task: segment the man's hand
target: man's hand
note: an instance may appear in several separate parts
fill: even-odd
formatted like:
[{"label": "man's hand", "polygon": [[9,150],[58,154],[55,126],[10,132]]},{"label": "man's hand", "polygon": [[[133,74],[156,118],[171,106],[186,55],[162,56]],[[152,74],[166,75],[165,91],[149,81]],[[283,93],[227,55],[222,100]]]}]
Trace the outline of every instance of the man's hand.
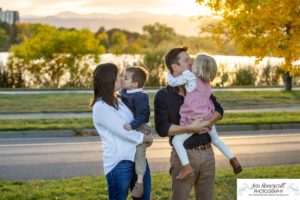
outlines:
[{"label": "man's hand", "polygon": [[172,136],[181,134],[186,133],[199,133],[199,134],[208,132],[210,130],[211,124],[209,121],[204,121],[201,119],[195,119],[191,124],[183,125],[178,125],[172,124],[169,129],[168,132],[168,136]]},{"label": "man's hand", "polygon": [[188,132],[193,133],[198,133],[196,132],[203,133],[208,132],[210,129],[211,124],[210,121],[204,121],[201,119],[196,119],[196,120],[192,122],[192,123],[188,125],[189,130],[191,130]]},{"label": "man's hand", "polygon": [[132,130],[132,128],[130,124],[126,124],[125,123],[124,128],[128,131]]}]

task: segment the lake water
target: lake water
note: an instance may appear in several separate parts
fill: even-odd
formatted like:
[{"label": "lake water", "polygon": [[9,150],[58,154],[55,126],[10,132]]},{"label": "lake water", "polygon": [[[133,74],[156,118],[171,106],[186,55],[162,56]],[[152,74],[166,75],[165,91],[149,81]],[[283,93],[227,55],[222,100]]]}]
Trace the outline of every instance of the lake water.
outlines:
[{"label": "lake water", "polygon": [[[232,72],[233,71],[237,68],[250,66],[258,68],[258,69],[264,67],[268,64],[272,66],[277,66],[283,63],[284,59],[283,58],[269,57],[264,58],[260,63],[256,64],[255,63],[255,57],[243,56],[238,56],[212,55],[215,59],[218,65],[219,66],[224,64],[225,68],[228,72]],[[125,67],[129,65],[133,65],[138,63],[142,61],[142,55],[133,55],[123,54],[119,55],[107,54],[102,54],[100,57],[100,61],[103,62],[112,62],[116,64],[121,67]],[[7,52],[0,52],[0,65],[5,66],[8,60],[9,53]]]},{"label": "lake water", "polygon": [[[215,59],[218,65],[218,71],[228,72],[229,75],[227,83],[226,82],[224,86],[230,85],[234,79],[234,75],[236,70],[240,68],[246,68],[250,66],[251,68],[255,68],[255,71],[259,73],[255,82],[260,82],[260,78],[259,74],[261,74],[263,69],[268,65],[273,66],[271,67],[276,67],[280,65],[284,62],[284,58],[268,57],[264,58],[260,63],[256,64],[255,61],[255,57],[243,56],[234,56],[216,55],[212,55]],[[121,68],[121,70],[125,67],[130,66],[137,65],[142,62],[143,56],[141,55],[135,55],[123,54],[119,55],[109,54],[102,54],[100,57],[100,63],[110,62],[114,63]],[[6,68],[6,64],[8,60],[9,54],[8,52],[2,52],[0,55],[0,68]],[[25,83],[30,87],[32,87],[30,82],[32,75],[28,72],[23,72]],[[68,73],[62,77],[60,85],[64,85],[70,78],[70,74]],[[97,65],[90,60],[88,62],[92,71]],[[213,81],[212,86],[221,81],[220,77],[218,77]],[[164,76],[168,73],[166,72],[161,76]],[[283,84],[281,79],[279,85]],[[44,75],[47,77],[47,74]]]}]

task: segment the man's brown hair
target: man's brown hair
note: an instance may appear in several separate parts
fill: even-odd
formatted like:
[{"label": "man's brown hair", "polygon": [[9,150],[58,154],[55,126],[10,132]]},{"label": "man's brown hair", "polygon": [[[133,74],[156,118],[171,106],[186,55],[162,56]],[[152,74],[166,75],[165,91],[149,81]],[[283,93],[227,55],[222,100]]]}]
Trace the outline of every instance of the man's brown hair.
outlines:
[{"label": "man's brown hair", "polygon": [[165,56],[165,64],[168,68],[171,73],[173,73],[172,64],[179,64],[178,61],[178,54],[182,53],[180,52],[185,52],[189,49],[188,48],[187,46],[182,46],[184,47],[175,48],[171,49]]},{"label": "man's brown hair", "polygon": [[131,73],[132,75],[132,82],[137,82],[138,84],[138,88],[141,88],[145,86],[143,85],[145,85],[148,78],[148,72],[142,67],[129,67],[125,69],[125,71]]}]

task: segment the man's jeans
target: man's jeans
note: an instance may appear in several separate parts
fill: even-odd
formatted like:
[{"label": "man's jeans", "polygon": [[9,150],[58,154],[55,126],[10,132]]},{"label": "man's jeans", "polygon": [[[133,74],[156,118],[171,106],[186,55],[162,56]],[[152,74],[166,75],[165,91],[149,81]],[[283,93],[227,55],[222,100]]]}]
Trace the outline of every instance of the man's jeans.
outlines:
[{"label": "man's jeans", "polygon": [[[135,166],[134,162],[126,160],[122,160],[124,161],[119,162],[117,166],[110,172],[106,175],[106,177],[108,188],[109,199],[112,200],[126,200],[128,193],[128,189],[132,190],[136,181]],[[137,200],[139,199],[142,200],[150,200],[151,185],[151,181],[150,170],[147,162],[146,172],[144,176],[144,193],[142,197],[140,198],[132,198]]]}]

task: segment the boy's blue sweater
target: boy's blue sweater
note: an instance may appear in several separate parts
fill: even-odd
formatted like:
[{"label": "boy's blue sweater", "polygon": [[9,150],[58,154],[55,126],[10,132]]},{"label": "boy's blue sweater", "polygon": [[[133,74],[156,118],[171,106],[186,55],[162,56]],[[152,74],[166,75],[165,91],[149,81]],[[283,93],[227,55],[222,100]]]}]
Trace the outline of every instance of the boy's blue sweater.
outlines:
[{"label": "boy's blue sweater", "polygon": [[130,123],[131,127],[135,130],[140,126],[145,123],[149,123],[150,113],[149,98],[148,94],[143,91],[136,92],[132,93],[127,93],[126,89],[122,89],[120,93],[122,101],[129,107],[132,112],[134,116],[134,120]]}]

